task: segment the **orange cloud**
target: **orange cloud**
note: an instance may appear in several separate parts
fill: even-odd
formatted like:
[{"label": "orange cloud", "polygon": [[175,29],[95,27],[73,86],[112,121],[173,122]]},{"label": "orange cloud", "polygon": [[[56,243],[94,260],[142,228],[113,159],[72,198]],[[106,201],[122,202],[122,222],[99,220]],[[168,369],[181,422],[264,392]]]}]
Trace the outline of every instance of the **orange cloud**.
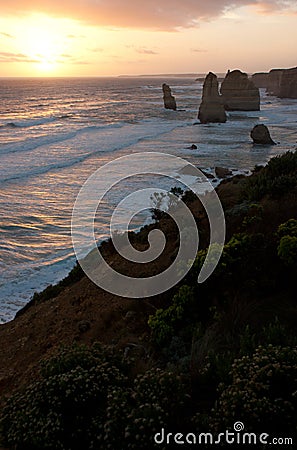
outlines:
[{"label": "orange cloud", "polygon": [[286,0],[280,0],[276,1],[268,0],[262,0],[257,3],[256,8],[257,6],[257,11],[262,14],[269,14],[277,11],[281,12],[282,11],[286,13],[291,13],[296,14],[297,12],[297,8],[296,1]]},{"label": "orange cloud", "polygon": [[213,19],[220,16],[227,10],[242,6],[255,6],[263,9],[267,12],[278,10],[292,12],[296,11],[296,0],[201,0],[148,0],[144,1],[134,0],[103,0],[99,2],[95,0],[62,0],[10,0],[1,6],[1,14],[23,14],[29,12],[42,12],[53,15],[81,20],[95,25],[121,27],[147,28],[172,31],[182,27],[195,27],[200,21]]},{"label": "orange cloud", "polygon": [[34,63],[39,62],[38,60],[34,59],[31,58],[26,55],[21,53],[5,52],[0,52],[0,63],[13,63],[11,62]]}]

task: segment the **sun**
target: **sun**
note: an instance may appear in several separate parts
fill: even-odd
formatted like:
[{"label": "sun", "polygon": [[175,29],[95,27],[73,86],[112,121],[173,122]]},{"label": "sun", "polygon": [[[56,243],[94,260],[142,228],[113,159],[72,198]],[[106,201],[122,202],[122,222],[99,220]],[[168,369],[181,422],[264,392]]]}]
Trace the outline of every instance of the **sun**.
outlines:
[{"label": "sun", "polygon": [[54,72],[61,61],[61,54],[63,54],[65,44],[65,40],[63,39],[63,35],[54,23],[52,19],[46,16],[33,16],[29,22],[23,37],[22,46],[25,52],[34,64],[37,70],[46,73]]},{"label": "sun", "polygon": [[57,66],[57,63],[52,61],[50,61],[46,59],[41,59],[40,62],[37,63],[37,67],[40,71],[45,72],[53,72]]}]

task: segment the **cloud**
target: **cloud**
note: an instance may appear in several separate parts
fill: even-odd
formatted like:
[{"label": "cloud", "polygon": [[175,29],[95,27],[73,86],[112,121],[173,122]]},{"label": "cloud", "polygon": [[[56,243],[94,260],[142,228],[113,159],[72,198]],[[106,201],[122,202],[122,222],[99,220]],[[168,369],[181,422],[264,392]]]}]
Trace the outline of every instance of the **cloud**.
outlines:
[{"label": "cloud", "polygon": [[160,54],[156,51],[152,49],[150,49],[146,47],[140,47],[133,45],[125,45],[125,47],[129,49],[133,49],[136,52],[142,54],[153,55],[157,55]]},{"label": "cloud", "polygon": [[280,11],[291,13],[297,11],[296,0],[181,0],[148,0],[144,1],[134,0],[87,0],[83,1],[79,0],[11,0],[1,5],[1,14],[19,14],[33,11],[38,12],[43,12],[53,15],[81,20],[90,24],[101,26],[124,27],[147,28],[170,31],[174,31],[181,27],[195,27],[202,21],[207,21],[221,16],[228,10],[243,6],[251,6],[265,8],[266,13]]},{"label": "cloud", "polygon": [[87,36],[81,35],[79,35],[69,34],[68,33],[67,38],[72,39],[83,39]]},{"label": "cloud", "polygon": [[151,55],[156,55],[159,53],[153,50],[142,47],[143,48],[137,48],[136,51],[137,53]]},{"label": "cloud", "polygon": [[0,32],[0,36],[1,35],[5,37],[12,38],[14,37],[10,34],[5,32]]},{"label": "cloud", "polygon": [[59,59],[56,59],[52,62],[60,64],[73,64],[80,65],[91,64],[91,62],[81,59],[80,57],[78,58],[72,55],[68,54],[60,54],[59,57]]},{"label": "cloud", "polygon": [[295,13],[297,12],[297,8],[296,1],[288,0],[264,0],[257,2],[258,4],[258,8],[259,12],[266,14],[267,14],[278,11],[282,11],[290,13]]},{"label": "cloud", "polygon": [[90,51],[97,53],[100,53],[104,51],[104,49],[99,47],[94,48],[90,49]]},{"label": "cloud", "polygon": [[20,53],[4,52],[0,52],[0,63],[11,63],[15,62],[22,63],[37,63],[41,61],[34,59],[33,59],[24,54]]},{"label": "cloud", "polygon": [[190,48],[191,52],[200,53],[205,53],[209,51],[205,49],[195,48],[191,48],[191,50]]}]

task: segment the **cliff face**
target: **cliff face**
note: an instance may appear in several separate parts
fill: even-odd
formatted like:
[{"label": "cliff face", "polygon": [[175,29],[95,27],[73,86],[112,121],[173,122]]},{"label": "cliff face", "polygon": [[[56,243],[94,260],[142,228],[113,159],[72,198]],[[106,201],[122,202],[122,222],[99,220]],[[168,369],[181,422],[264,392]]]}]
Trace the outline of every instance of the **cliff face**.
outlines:
[{"label": "cliff face", "polygon": [[288,98],[297,99],[297,67],[293,68],[287,69],[273,69],[268,73],[257,73],[253,74],[252,79],[257,87],[265,87],[268,94],[277,96],[281,98]]},{"label": "cliff face", "polygon": [[278,96],[281,98],[288,98],[297,99],[297,67],[295,68],[294,68],[283,70],[281,78],[280,86]]},{"label": "cliff face", "polygon": [[199,109],[198,118],[201,123],[207,123],[214,122],[222,123],[226,122],[226,114],[223,106],[221,97],[218,90],[218,80],[216,75],[211,72],[206,76],[203,87],[202,101]]},{"label": "cliff face", "polygon": [[257,73],[253,74],[251,78],[254,84],[257,88],[265,88],[267,87],[268,79],[268,73],[262,72]]},{"label": "cliff face", "polygon": [[228,71],[224,80],[221,86],[221,93],[223,98],[223,102],[224,106],[227,111],[256,111],[260,110],[260,98],[259,89],[254,85],[253,81],[249,79],[247,74],[242,72],[239,70],[235,70],[233,71]]},{"label": "cliff face", "polygon": [[267,85],[266,87],[268,94],[278,96],[280,92],[280,88],[282,76],[284,70],[282,69],[272,69],[268,74]]}]

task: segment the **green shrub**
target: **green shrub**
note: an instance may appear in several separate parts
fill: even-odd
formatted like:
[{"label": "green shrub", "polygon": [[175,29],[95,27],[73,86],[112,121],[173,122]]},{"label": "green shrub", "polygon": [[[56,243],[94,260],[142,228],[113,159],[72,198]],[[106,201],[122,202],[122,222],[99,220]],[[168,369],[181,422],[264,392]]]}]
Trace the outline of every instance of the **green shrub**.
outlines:
[{"label": "green shrub", "polygon": [[297,416],[297,348],[293,348],[269,345],[265,347],[259,346],[251,356],[245,356],[234,361],[231,372],[232,382],[228,385],[220,385],[219,389],[220,395],[216,406],[213,411],[210,420],[211,427],[216,430],[223,430],[227,427],[231,427],[238,419],[244,423],[247,430],[254,432],[260,431],[271,432],[296,432]]},{"label": "green shrub", "polygon": [[243,184],[244,187],[243,192],[243,197],[251,201],[254,200],[259,200],[267,195],[271,197],[279,197],[296,188],[297,184],[297,152],[286,152],[285,154],[272,158],[267,165],[262,170],[254,172],[254,176],[247,177]]},{"label": "green shrub", "polygon": [[186,329],[187,325],[192,323],[194,316],[191,316],[192,309],[195,305],[195,300],[194,289],[185,285],[180,288],[178,292],[173,298],[173,303],[166,309],[160,309],[156,311],[155,315],[151,315],[149,318],[148,323],[153,333],[153,337],[156,343],[161,346],[164,345],[168,345],[173,337],[181,327]]},{"label": "green shrub", "polygon": [[222,351],[218,353],[214,350],[210,349],[206,357],[205,357],[203,365],[200,370],[199,375],[199,382],[210,384],[217,386],[221,382],[225,382],[230,378],[229,374],[234,358],[234,352],[230,350],[228,351]]},{"label": "green shrub", "polygon": [[296,174],[297,170],[297,152],[288,151],[282,155],[276,156],[270,159],[267,165],[266,169],[269,176],[273,177],[277,177],[283,174]]},{"label": "green shrub", "polygon": [[[234,274],[239,272],[243,274],[245,279],[252,266],[254,274],[257,270],[258,263],[256,266],[254,261],[258,261],[260,253],[262,254],[267,245],[262,234],[255,234],[249,235],[244,233],[234,234],[227,244],[224,245],[222,254],[218,264],[212,276],[212,282],[214,278],[222,278],[226,280],[232,278],[234,283],[237,282],[242,283],[239,277],[236,278]],[[193,281],[200,271],[205,260],[207,252],[206,249],[198,252],[197,257],[193,265],[194,276]],[[213,253],[215,256],[215,248]]]},{"label": "green shrub", "polygon": [[154,434],[159,431],[161,427],[172,428],[183,426],[184,416],[180,414],[186,404],[185,386],[181,378],[172,372],[164,371],[160,369],[152,369],[144,374],[137,376],[129,393],[125,393],[119,389],[113,389],[109,396],[109,404],[105,426],[105,448],[112,450],[135,449],[141,449],[148,450],[159,447],[153,441]]},{"label": "green shrub", "polygon": [[276,316],[274,321],[263,327],[261,339],[261,343],[266,344],[271,344],[275,346],[277,345],[286,346],[295,346],[297,343],[296,334],[294,333],[283,324],[279,320]]},{"label": "green shrub", "polygon": [[243,356],[252,354],[257,346],[257,339],[256,334],[252,331],[250,326],[248,325],[247,324],[243,331],[240,335],[240,345],[239,352],[240,356]]},{"label": "green shrub", "polygon": [[289,219],[288,221],[282,224],[278,227],[278,229],[277,233],[280,238],[286,236],[297,237],[297,220],[295,219]]},{"label": "green shrub", "polygon": [[[134,383],[133,399],[135,404],[128,417],[129,421],[125,429],[125,435],[131,449],[145,449],[158,448],[158,445],[154,445],[152,441],[154,434],[163,426],[168,429],[178,429],[183,423],[182,413],[186,400],[184,388],[182,383],[180,377],[172,372],[167,372],[160,369],[154,369],[149,371],[145,374],[137,377]],[[135,439],[137,435],[139,439]]]},{"label": "green shrub", "polygon": [[291,266],[297,264],[297,237],[293,236],[285,236],[281,238],[278,248],[278,255],[280,258],[286,265]]},{"label": "green shrub", "polygon": [[0,428],[3,445],[20,450],[64,450],[99,449],[121,450],[154,448],[153,436],[162,426],[171,427],[177,426],[183,422],[184,418],[181,412],[186,400],[184,383],[178,375],[164,370],[154,369],[136,377],[134,381],[124,374],[126,368],[119,358],[107,349],[95,345],[90,348],[83,346],[74,346],[70,348],[63,348],[60,353],[42,364],[41,380],[33,383],[23,391],[15,394],[10,398],[0,415]]},{"label": "green shrub", "polygon": [[44,363],[42,381],[35,382],[23,391],[12,396],[8,401],[1,415],[1,432],[5,445],[25,450],[66,449],[96,448],[99,444],[104,442],[104,420],[107,403],[107,395],[111,386],[124,388],[128,382],[117,366],[117,361],[112,361],[112,355],[106,358],[103,352],[99,355],[98,348],[94,348],[94,353],[85,347],[75,347],[71,349],[63,349],[60,355]]}]

